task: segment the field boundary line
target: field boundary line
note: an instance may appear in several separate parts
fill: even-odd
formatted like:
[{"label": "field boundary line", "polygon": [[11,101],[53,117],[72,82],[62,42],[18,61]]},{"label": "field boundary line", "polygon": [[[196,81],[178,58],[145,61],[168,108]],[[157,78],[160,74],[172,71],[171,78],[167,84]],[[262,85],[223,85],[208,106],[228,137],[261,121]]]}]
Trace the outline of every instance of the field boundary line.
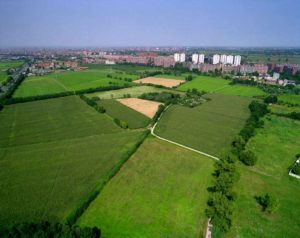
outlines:
[{"label": "field boundary line", "polygon": [[161,114],[157,121],[151,129],[151,134],[155,137],[162,140],[176,145],[189,150],[197,153],[208,157],[213,159],[219,161],[219,158],[209,154],[202,151],[197,150],[187,146],[181,144],[167,139],[159,136],[154,133],[155,128],[157,124],[161,118],[163,114],[170,106],[170,105],[165,108],[165,109]]}]

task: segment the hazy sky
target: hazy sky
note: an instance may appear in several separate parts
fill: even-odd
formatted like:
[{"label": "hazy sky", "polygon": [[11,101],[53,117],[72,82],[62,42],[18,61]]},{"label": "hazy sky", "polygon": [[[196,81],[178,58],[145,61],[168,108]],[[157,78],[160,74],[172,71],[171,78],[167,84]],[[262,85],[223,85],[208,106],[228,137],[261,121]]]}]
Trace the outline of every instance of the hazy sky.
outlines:
[{"label": "hazy sky", "polygon": [[13,46],[141,46],[300,46],[300,0],[0,0],[0,47]]}]

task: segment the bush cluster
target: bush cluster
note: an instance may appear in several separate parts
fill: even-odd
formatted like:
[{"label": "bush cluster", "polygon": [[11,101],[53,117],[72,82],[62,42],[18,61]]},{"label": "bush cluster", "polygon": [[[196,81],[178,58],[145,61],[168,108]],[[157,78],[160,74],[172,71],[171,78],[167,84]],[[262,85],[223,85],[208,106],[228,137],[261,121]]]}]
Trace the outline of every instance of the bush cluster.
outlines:
[{"label": "bush cluster", "polygon": [[101,113],[105,113],[106,111],[104,107],[97,104],[95,100],[94,102],[94,100],[89,98],[82,94],[78,96],[90,106],[92,107],[97,111]]},{"label": "bush cluster", "polygon": [[210,218],[213,223],[213,229],[218,232],[225,233],[230,229],[232,222],[233,207],[233,203],[236,199],[236,194],[233,190],[235,184],[239,178],[236,167],[235,163],[237,158],[231,153],[227,153],[222,155],[219,161],[215,165],[214,178],[215,176],[214,184],[209,190],[211,194],[208,200],[208,208],[206,211],[207,216]]},{"label": "bush cluster", "polygon": [[269,104],[270,103],[277,103],[278,99],[276,95],[271,95],[267,96],[264,100],[264,102]]},{"label": "bush cluster", "polygon": [[5,238],[9,238],[18,237],[22,238],[28,237],[51,238],[49,237],[64,238],[101,238],[101,231],[97,227],[89,228],[91,227],[86,227],[72,226],[64,224],[58,223],[40,222],[38,223],[24,223],[18,224],[9,229],[5,229],[0,231],[0,237]]},{"label": "bush cluster", "polygon": [[127,129],[128,127],[128,126],[127,122],[117,119],[119,118],[114,118],[114,122],[120,127],[124,129]]},{"label": "bush cluster", "polygon": [[158,120],[161,115],[165,109],[166,108],[165,105],[159,105],[159,107],[157,111],[152,120],[152,124],[155,124]]},{"label": "bush cluster", "polygon": [[256,197],[257,202],[262,206],[262,210],[268,212],[268,213],[272,213],[276,211],[278,209],[279,205],[279,201],[273,196],[267,193],[267,194],[263,195],[265,196]]},{"label": "bush cluster", "polygon": [[163,92],[159,93],[157,92],[154,92],[150,93],[144,93],[138,97],[141,99],[143,99],[148,100],[161,102],[167,104],[173,103],[177,103],[177,101],[180,97],[180,95],[179,94],[175,94],[170,92]]}]

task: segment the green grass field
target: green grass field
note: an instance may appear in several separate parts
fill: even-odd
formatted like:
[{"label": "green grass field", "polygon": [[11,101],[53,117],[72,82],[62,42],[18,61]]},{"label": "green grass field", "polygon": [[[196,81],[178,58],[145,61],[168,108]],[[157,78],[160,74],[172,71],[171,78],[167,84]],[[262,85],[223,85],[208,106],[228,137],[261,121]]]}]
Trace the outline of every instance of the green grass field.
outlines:
[{"label": "green grass field", "polygon": [[147,126],[151,121],[149,118],[138,112],[122,104],[115,100],[102,100],[97,102],[98,104],[102,106],[106,109],[106,113],[110,116],[126,122],[127,123],[129,128],[132,129],[142,128]]},{"label": "green grass field", "polygon": [[279,101],[290,103],[300,105],[300,95],[286,94],[282,95],[280,95],[278,99],[279,99]]},{"label": "green grass field", "polygon": [[244,124],[249,115],[248,105],[251,101],[248,97],[229,96],[214,94],[209,96],[212,100],[204,103],[198,107],[190,108],[177,105],[171,106],[163,115],[155,130],[158,135],[171,140],[213,155],[219,155],[222,150],[229,147],[233,137],[237,135]]},{"label": "green grass field", "polygon": [[[78,90],[116,85],[122,86],[126,84],[127,85],[131,85],[131,82],[125,81],[125,78],[133,80],[140,78],[138,75],[128,74],[124,72],[120,72],[116,70],[107,67],[105,68],[98,68],[75,72],[71,71],[68,72],[54,73],[42,76],[35,76],[27,78],[15,92],[14,97],[24,97],[57,93],[68,91]],[[112,78],[108,77],[109,74]]]},{"label": "green grass field", "polygon": [[285,105],[271,104],[273,105],[269,105],[269,110],[270,108],[271,112],[275,113],[286,114],[293,112],[300,112],[300,107],[296,106],[289,106]]},{"label": "green grass field", "polygon": [[236,85],[230,85],[230,81],[228,80],[223,79],[219,77],[201,76],[196,76],[193,80],[182,85],[177,88],[182,91],[186,91],[189,89],[195,88],[199,90],[199,91],[212,92],[220,94],[229,95],[244,96],[249,97],[266,95],[265,94],[261,89],[252,86]]},{"label": "green grass field", "polygon": [[125,164],[121,170],[106,186],[79,220],[79,225],[97,226],[101,227],[104,237],[117,238],[149,237],[162,238],[168,237],[177,238],[184,238],[185,237],[194,238],[202,237],[207,220],[204,213],[208,196],[207,187],[209,187],[212,179],[211,174],[213,170],[213,160],[210,159],[166,142],[163,142],[153,138],[148,138],[133,156]]},{"label": "green grass field", "polygon": [[132,149],[138,141],[142,139],[144,131],[125,131],[116,126],[110,118],[97,112],[76,96],[60,98],[6,106],[4,110],[0,112],[0,161],[1,165],[0,178],[0,227],[23,221],[37,221],[41,220],[62,221],[84,201],[95,188],[100,186],[127,155],[128,151]]},{"label": "green grass field", "polygon": [[[236,211],[235,218],[233,222],[234,225],[231,233],[227,237],[279,237],[297,237],[300,232],[300,220],[298,219],[300,211],[300,188],[300,181],[288,175],[289,168],[296,160],[295,155],[300,152],[300,144],[299,140],[300,128],[300,122],[280,117],[272,116],[268,116],[265,122],[264,128],[258,129],[257,133],[249,142],[247,147],[256,153],[258,160],[256,165],[250,168],[241,165],[240,170],[241,178],[237,186],[236,191],[238,191],[238,199],[236,203]],[[269,193],[276,197],[279,201],[279,209],[273,214],[269,214],[262,212],[260,207],[254,197],[263,195]]]},{"label": "green grass field", "polygon": [[176,91],[162,88],[158,88],[151,86],[134,86],[136,87],[132,87],[121,89],[108,91],[91,93],[90,94],[86,94],[86,96],[90,98],[93,97],[98,97],[102,99],[115,99],[124,98],[124,95],[130,94],[131,97],[138,97],[144,93],[148,93],[159,92],[157,93],[164,92],[168,92],[181,93]]},{"label": "green grass field", "polygon": [[6,81],[8,77],[7,73],[6,72],[7,69],[11,68],[15,68],[19,67],[25,62],[17,60],[16,60],[14,61],[0,61],[0,84]]}]

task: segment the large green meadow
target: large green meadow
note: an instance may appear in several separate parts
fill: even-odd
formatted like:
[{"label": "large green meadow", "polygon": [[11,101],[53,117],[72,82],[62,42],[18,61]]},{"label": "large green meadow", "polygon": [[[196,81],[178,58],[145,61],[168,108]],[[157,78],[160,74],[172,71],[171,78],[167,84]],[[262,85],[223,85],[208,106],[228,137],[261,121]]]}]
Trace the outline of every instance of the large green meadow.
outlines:
[{"label": "large green meadow", "polygon": [[285,103],[289,103],[293,104],[300,105],[300,95],[286,94],[282,95],[280,95],[279,98],[279,100]]},{"label": "large green meadow", "polygon": [[116,238],[149,237],[163,238],[168,237],[176,237],[181,238],[185,237],[194,238],[202,237],[206,226],[207,219],[204,213],[208,196],[207,186],[209,187],[212,179],[211,175],[214,161],[208,158],[171,144],[152,138],[148,138],[133,156],[125,164],[121,170],[105,187],[100,194],[93,202],[80,219],[78,225],[97,226],[101,227],[104,237]]},{"label": "large green meadow", "polygon": [[[237,185],[238,198],[236,202],[236,212],[232,230],[228,237],[274,237],[297,237],[300,232],[300,222],[299,218],[300,208],[300,181],[288,175],[289,169],[292,166],[296,159],[295,155],[300,153],[300,143],[299,139],[300,131],[300,122],[281,117],[273,116],[266,116],[264,128],[258,129],[256,134],[249,142],[247,147],[256,153],[258,159],[257,164],[253,167],[240,166],[240,172],[241,178]],[[279,202],[279,206],[278,210],[271,214],[262,211],[261,207],[254,197],[263,195],[267,193],[273,195]]]},{"label": "large green meadow", "polygon": [[109,178],[117,167],[121,165],[128,156],[129,151],[134,149],[137,142],[141,140],[144,135],[144,131],[127,131],[117,127],[107,115],[99,113],[76,96],[67,97],[6,106],[0,113],[0,161],[1,165],[0,180],[0,227],[22,222],[46,220],[51,221],[63,221],[85,201],[95,189],[99,189]]},{"label": "large green meadow", "polygon": [[266,94],[259,88],[253,86],[239,85],[230,85],[231,81],[223,79],[219,77],[203,76],[194,76],[194,79],[178,87],[179,90],[183,91],[187,91],[188,89],[192,89],[194,88],[200,91],[204,91],[210,93],[217,93],[227,95],[233,95],[250,97],[257,96],[262,96]]},{"label": "large green meadow", "polygon": [[15,68],[19,67],[24,63],[23,61],[15,60],[13,61],[0,61],[0,84],[6,81],[8,77],[8,75],[6,71],[7,70],[11,68]]},{"label": "large green meadow", "polygon": [[252,100],[246,97],[220,95],[216,94],[207,95],[211,100],[204,103],[196,107],[192,108],[176,105],[172,106],[164,113],[155,130],[158,135],[171,140],[210,154],[219,155],[222,150],[228,148],[234,136],[236,136],[244,125],[246,119],[248,118],[249,114],[248,104]]}]

